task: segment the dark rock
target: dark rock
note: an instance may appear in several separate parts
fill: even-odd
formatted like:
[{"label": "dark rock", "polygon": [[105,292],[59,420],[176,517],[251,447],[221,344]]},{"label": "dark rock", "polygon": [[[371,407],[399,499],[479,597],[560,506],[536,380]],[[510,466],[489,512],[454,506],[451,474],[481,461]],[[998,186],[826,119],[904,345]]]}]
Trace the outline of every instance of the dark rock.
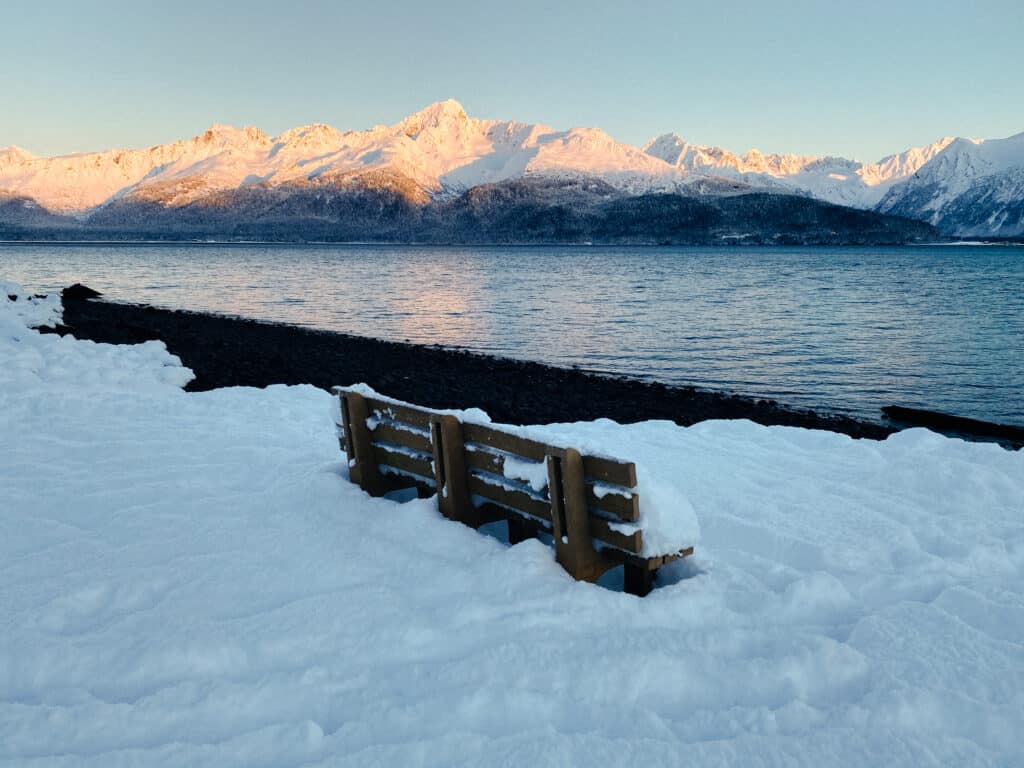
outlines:
[{"label": "dark rock", "polygon": [[901,425],[923,427],[939,432],[962,437],[982,437],[995,439],[1017,448],[1024,446],[1024,428],[1016,426],[993,423],[929,410],[890,405],[883,408],[883,412],[890,420]]},{"label": "dark rock", "polygon": [[93,299],[102,296],[101,293],[79,283],[76,283],[60,292],[64,302],[73,301],[83,301],[89,299]]}]

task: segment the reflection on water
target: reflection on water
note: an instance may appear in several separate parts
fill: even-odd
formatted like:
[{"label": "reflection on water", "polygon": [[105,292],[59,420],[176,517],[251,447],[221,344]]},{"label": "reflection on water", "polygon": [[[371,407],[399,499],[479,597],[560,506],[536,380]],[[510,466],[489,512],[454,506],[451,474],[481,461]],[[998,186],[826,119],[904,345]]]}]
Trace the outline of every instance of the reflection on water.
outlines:
[{"label": "reflection on water", "polygon": [[1024,424],[1024,248],[923,247],[899,249],[835,248],[477,248],[247,245],[85,246],[0,246],[0,274],[38,289],[55,289],[79,280],[116,299],[235,314],[417,343],[438,344],[672,382],[724,388],[801,405],[846,409],[873,416],[881,405],[894,403],[945,410],[976,417]]},{"label": "reflection on water", "polygon": [[[480,289],[483,278],[479,264],[468,262],[455,271],[449,263],[437,260],[419,260],[412,271],[398,265],[393,276],[382,281],[374,279],[372,289],[382,305],[380,316],[385,324],[383,331],[374,335],[426,343],[466,346],[490,342],[489,316],[484,307],[478,306],[486,293]],[[394,288],[385,289],[381,282]]]}]

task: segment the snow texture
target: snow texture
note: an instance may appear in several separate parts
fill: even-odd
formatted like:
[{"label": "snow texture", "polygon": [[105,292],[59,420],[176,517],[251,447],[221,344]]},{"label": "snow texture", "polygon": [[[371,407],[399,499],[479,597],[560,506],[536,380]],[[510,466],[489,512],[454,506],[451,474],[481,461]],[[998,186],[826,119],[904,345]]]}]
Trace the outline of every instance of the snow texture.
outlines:
[{"label": "snow texture", "polygon": [[643,599],[571,580],[536,540],[512,546],[440,517],[432,499],[403,504],[368,497],[348,481],[328,414],[334,398],[309,386],[184,393],[182,370],[168,353],[35,336],[8,301],[0,301],[0,458],[0,766],[437,766],[687,764],[706,766],[1016,766],[1024,758],[1024,454],[910,430],[878,443],[827,433],[719,420],[684,429],[666,423],[574,425],[580,437],[613,435],[666,457],[700,518],[703,540],[694,557],[661,569],[657,590]]},{"label": "snow texture", "polygon": [[16,284],[0,281],[0,389],[7,392],[81,389],[96,386],[110,390],[179,389],[195,378],[190,370],[183,367],[179,357],[169,354],[163,341],[150,341],[134,346],[102,344],[49,334],[41,334],[28,328],[56,324],[61,321],[62,309],[59,296],[54,294],[41,298],[33,297]]},{"label": "snow texture", "polygon": [[548,484],[548,471],[546,463],[521,460],[507,455],[503,460],[503,474],[509,478],[523,481],[533,490],[537,492],[545,491]]},{"label": "snow texture", "polygon": [[870,208],[876,205],[893,185],[909,177],[953,141],[953,137],[946,137],[924,147],[914,148],[869,164],[840,157],[825,157],[784,154],[764,154],[755,148],[741,156],[719,147],[691,144],[675,134],[667,134],[654,138],[644,146],[644,151],[673,165],[682,171],[739,180],[756,187],[794,194],[805,194],[824,201],[860,208]]},{"label": "snow texture", "polygon": [[954,140],[912,176],[891,189],[877,207],[878,211],[925,220],[945,231],[961,236],[989,236],[1018,237],[1024,234],[1024,132],[1000,140],[958,139]]},{"label": "snow texture", "polygon": [[616,495],[628,499],[633,498],[633,493],[629,490],[623,488],[619,486],[613,485],[606,483],[598,482],[593,484],[592,489],[596,498],[601,499],[609,495]]}]

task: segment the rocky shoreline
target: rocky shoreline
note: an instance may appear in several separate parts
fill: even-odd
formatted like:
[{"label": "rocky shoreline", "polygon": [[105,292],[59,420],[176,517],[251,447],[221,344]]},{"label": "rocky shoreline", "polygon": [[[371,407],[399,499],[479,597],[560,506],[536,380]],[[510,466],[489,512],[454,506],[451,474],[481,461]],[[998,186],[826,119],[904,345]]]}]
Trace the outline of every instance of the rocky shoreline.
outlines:
[{"label": "rocky shoreline", "polygon": [[363,382],[388,395],[430,407],[480,407],[498,421],[521,424],[581,421],[607,417],[622,423],[664,418],[685,426],[705,420],[745,418],[766,425],[782,425],[831,430],[857,437],[882,439],[896,430],[892,427],[842,416],[786,407],[774,401],[615,377],[438,347],[420,346],[254,320],[90,299],[95,294],[79,286],[64,291],[64,326],[56,330],[98,342],[137,343],[152,339],[162,340],[197,376],[187,389],[199,391],[229,386],[265,386],[273,384],[311,384],[321,388]]},{"label": "rocky shoreline", "polygon": [[106,301],[88,287],[76,285],[62,291],[65,324],[51,331],[100,342],[130,344],[161,339],[197,376],[186,388],[194,392],[232,386],[264,387],[274,384],[311,384],[321,388],[365,382],[384,394],[432,408],[481,408],[499,422],[525,424],[588,421],[606,417],[622,423],[662,419],[686,426],[709,419],[747,419],[765,425],[778,425],[827,430],[859,438],[882,439],[902,428],[919,427],[970,440],[993,441],[1011,449],[1024,449],[1024,428],[892,405],[881,409],[879,422],[825,412],[789,407],[772,400],[601,374],[435,346],[422,346],[251,319]]}]

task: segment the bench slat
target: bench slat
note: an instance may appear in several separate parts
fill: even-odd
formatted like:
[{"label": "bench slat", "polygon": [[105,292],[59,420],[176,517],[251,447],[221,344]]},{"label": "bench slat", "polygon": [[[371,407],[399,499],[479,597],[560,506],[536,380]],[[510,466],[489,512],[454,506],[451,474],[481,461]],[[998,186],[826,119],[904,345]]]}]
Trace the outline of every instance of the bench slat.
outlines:
[{"label": "bench slat", "polygon": [[471,450],[467,449],[465,452],[466,456],[466,464],[468,468],[478,469],[498,474],[503,474],[504,468],[504,457],[489,451],[479,450]]},{"label": "bench slat", "polygon": [[639,497],[634,493],[630,499],[617,494],[607,494],[600,498],[595,495],[592,484],[588,483],[586,488],[588,505],[602,511],[623,522],[635,522],[639,520]]},{"label": "bench slat", "polygon": [[[463,424],[464,439],[533,461],[542,462],[546,455],[561,455],[563,450],[532,439],[525,438],[483,425],[473,424]],[[632,489],[637,485],[635,466],[632,462],[625,462],[603,457],[583,456],[584,474],[591,479]]]},{"label": "bench slat", "polygon": [[517,510],[543,520],[550,520],[550,505],[546,502],[533,498],[524,492],[512,490],[488,483],[479,477],[471,474],[468,479],[468,486],[471,493],[489,500],[502,506]]},{"label": "bench slat", "polygon": [[[489,522],[504,520],[509,521],[512,526],[519,524],[527,528],[534,533],[544,532],[550,534],[550,521],[540,519],[500,505],[490,501],[486,501],[476,508],[487,517]],[[519,542],[513,542],[510,537],[510,544]]]},{"label": "bench slat", "polygon": [[607,544],[630,553],[637,554],[642,551],[642,535],[640,530],[628,535],[612,530],[608,521],[591,516],[589,520],[591,537]]},{"label": "bench slat", "polygon": [[632,462],[625,462],[603,457],[583,456],[584,474],[589,478],[599,481],[621,486],[627,489],[634,489],[637,485],[635,466]]},{"label": "bench slat", "polygon": [[483,425],[464,423],[463,428],[464,441],[484,445],[533,461],[542,462],[548,454],[559,455],[561,450],[536,441],[508,433]]},{"label": "bench slat", "polygon": [[390,450],[385,446],[373,445],[375,459],[378,464],[392,467],[419,475],[427,479],[433,479],[433,472],[430,459],[415,457],[399,452]]},{"label": "bench slat", "polygon": [[[615,493],[607,494],[601,498],[597,497],[593,490],[592,483],[587,483],[587,490],[588,506],[598,509],[622,522],[636,522],[639,518],[639,499],[635,493],[630,499]],[[466,450],[466,463],[468,467],[485,471],[504,476],[505,456],[484,450]]]},{"label": "bench slat", "polygon": [[376,413],[393,420],[423,429],[428,429],[431,415],[430,411],[403,405],[396,404],[374,398],[366,398],[366,402],[371,414]]},{"label": "bench slat", "polygon": [[425,435],[396,427],[385,423],[378,423],[371,432],[374,442],[381,441],[399,445],[428,454],[432,452],[431,440]]}]

